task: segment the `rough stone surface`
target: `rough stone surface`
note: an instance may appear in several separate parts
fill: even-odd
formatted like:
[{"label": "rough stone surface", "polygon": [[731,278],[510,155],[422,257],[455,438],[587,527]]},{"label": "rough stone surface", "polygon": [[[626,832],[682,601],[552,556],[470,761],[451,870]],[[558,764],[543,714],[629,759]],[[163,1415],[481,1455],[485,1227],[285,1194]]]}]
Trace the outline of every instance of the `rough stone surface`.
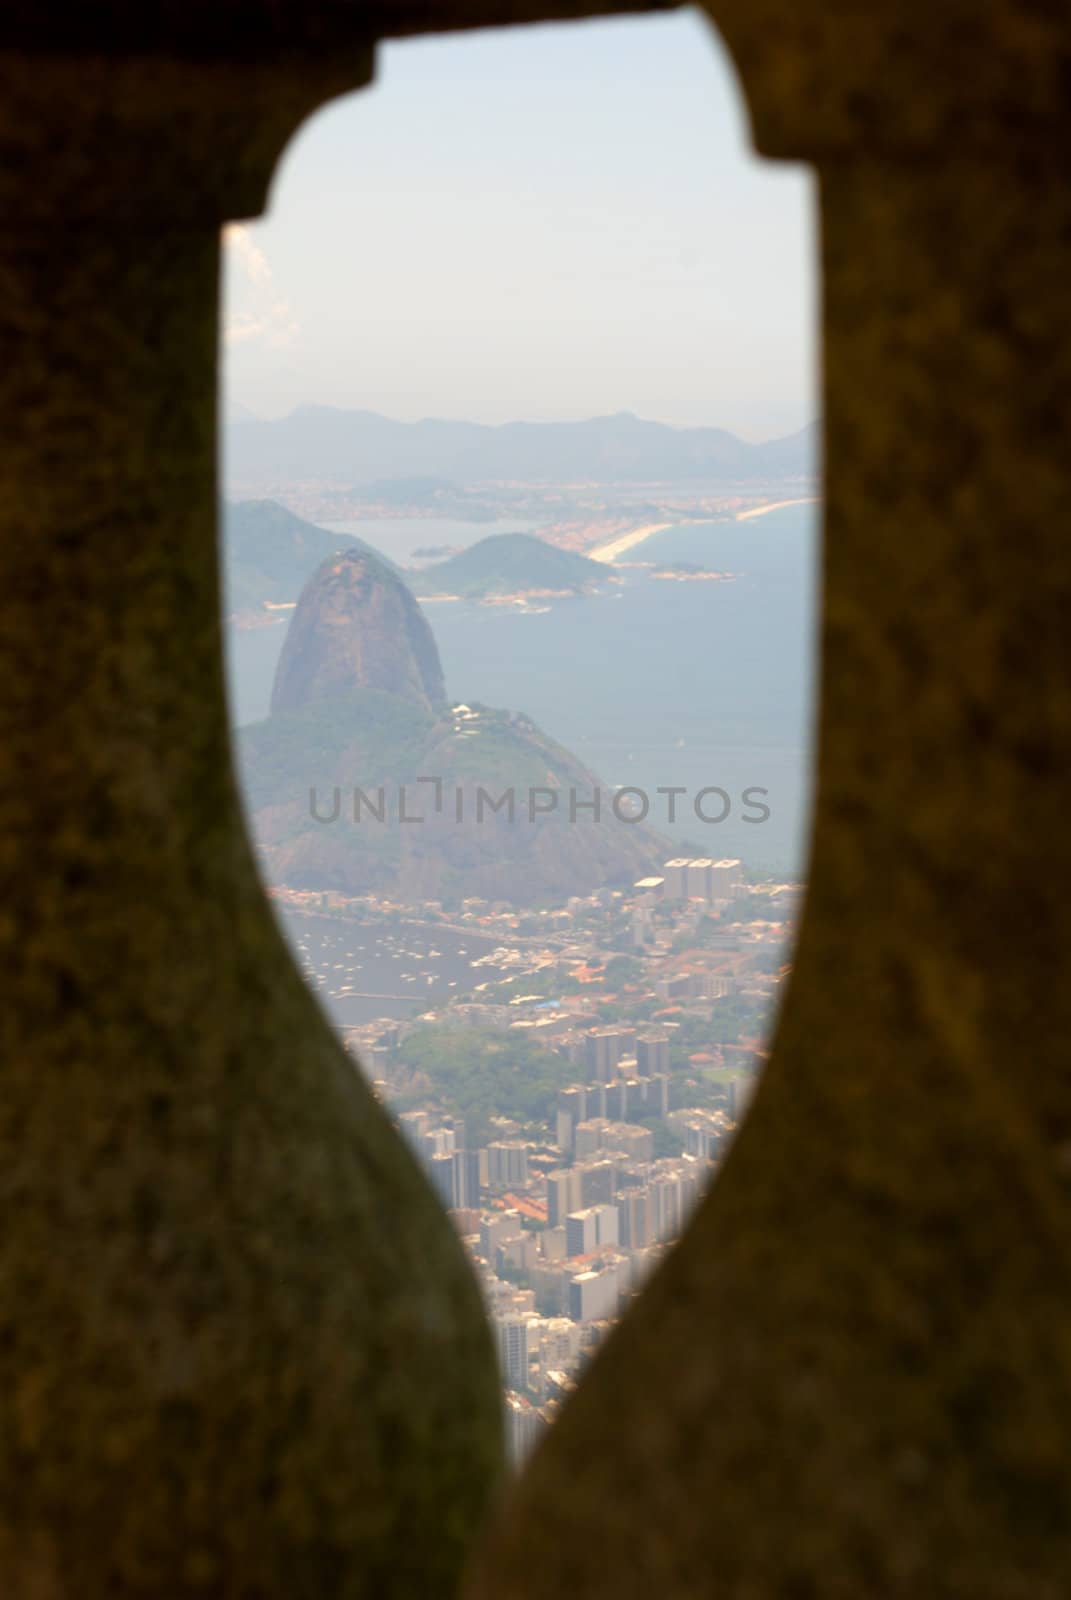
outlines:
[{"label": "rough stone surface", "polygon": [[447,707],[440,658],[432,630],[407,585],[370,550],[350,549],[329,557],[307,582],[290,623],[277,668],[270,718],[242,729],[237,743],[245,797],[253,813],[258,849],[272,879],[300,888],[383,894],[409,904],[471,894],[523,905],[635,882],[663,861],[670,845],[645,825],[616,816],[601,780],[523,715],[483,706],[458,718]]},{"label": "rough stone surface", "polygon": [[445,710],[446,700],[441,663],[431,627],[406,584],[382,563],[362,550],[350,549],[324,562],[306,584],[293,615],[277,667],[272,696],[272,714],[298,710],[365,689],[383,691],[433,714]]},{"label": "rough stone surface", "polygon": [[[1065,7],[1034,0],[907,6],[900,0],[725,0],[716,13],[740,70],[760,149],[821,164],[828,492],[821,752],[813,869],[795,976],[768,1073],[742,1136],[689,1234],[601,1356],[512,1498],[471,1579],[472,1600],[902,1597],[1057,1600],[1071,1587],[1071,1288],[1067,798],[1071,721],[1068,560],[1071,200],[1062,167],[1071,36]],[[493,1371],[474,1293],[443,1222],[295,977],[257,889],[227,773],[212,536],[213,222],[258,208],[281,140],[314,103],[351,83],[374,36],[598,11],[570,0],[411,0],[74,5],[6,7],[3,47],[54,52],[49,78],[27,56],[3,55],[0,437],[0,958],[12,998],[3,1016],[0,1384],[9,1410],[0,1447],[0,1565],[5,1591],[34,1600],[113,1596],[449,1596],[497,1455]]]},{"label": "rough stone surface", "polygon": [[[449,1223],[296,973],[258,884],[231,777],[221,664],[214,460],[218,223],[160,225],[175,180],[157,145],[141,173],[144,220],[127,225],[109,216],[6,225],[0,248],[0,931],[0,1204],[0,1590],[20,1600],[326,1599],[449,1595],[498,1468],[500,1423],[495,1364],[476,1288]],[[39,74],[38,131],[61,119],[24,181],[66,192],[80,103],[65,69],[60,85]],[[206,183],[224,193],[225,143],[200,147]],[[204,105],[173,134],[185,142],[212,124]],[[0,143],[27,139],[5,123]]]},{"label": "rough stone surface", "polygon": [[[844,150],[822,175],[827,495],[818,795],[810,884],[792,984],[764,1082],[739,1140],[684,1240],[594,1365],[524,1478],[469,1591],[470,1600],[551,1600],[562,1595],[751,1600],[844,1596],[1056,1600],[1071,1586],[1071,1268],[1068,911],[1071,769],[1071,569],[1066,530],[1071,454],[1071,194],[1053,149],[1037,149],[1010,102],[999,163],[936,148],[925,163]],[[922,77],[913,92],[941,100],[945,84]]]}]

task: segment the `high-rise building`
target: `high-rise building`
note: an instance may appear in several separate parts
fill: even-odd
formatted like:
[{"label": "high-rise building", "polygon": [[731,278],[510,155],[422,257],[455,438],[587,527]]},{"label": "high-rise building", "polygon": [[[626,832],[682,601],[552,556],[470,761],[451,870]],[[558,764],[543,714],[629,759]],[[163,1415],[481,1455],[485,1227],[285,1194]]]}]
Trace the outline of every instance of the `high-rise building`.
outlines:
[{"label": "high-rise building", "polygon": [[504,1270],[509,1269],[527,1273],[539,1262],[539,1243],[535,1233],[525,1230],[518,1236],[507,1238],[500,1242],[496,1250],[493,1265],[495,1272],[501,1276]]},{"label": "high-rise building", "polygon": [[615,1204],[600,1204],[571,1214],[566,1220],[567,1255],[571,1257],[586,1254],[618,1244],[618,1212]]},{"label": "high-rise building", "polygon": [[704,1164],[694,1160],[682,1159],[678,1161],[659,1164],[660,1169],[652,1178],[649,1186],[652,1210],[652,1224],[655,1238],[661,1240],[673,1237],[681,1232],[688,1217],[700,1197],[703,1180],[709,1170]]},{"label": "high-rise building", "polygon": [[679,1180],[674,1176],[664,1175],[653,1179],[649,1187],[652,1231],[655,1239],[662,1240],[673,1237],[680,1231],[682,1219],[682,1200]]},{"label": "high-rise building", "polygon": [[579,1124],[575,1130],[574,1141],[575,1152],[579,1161],[591,1157],[602,1147],[605,1118],[592,1118]]},{"label": "high-rise building", "polygon": [[711,862],[710,879],[711,888],[710,899],[715,902],[729,902],[734,898],[744,882],[742,863],[739,859],[732,858]]},{"label": "high-rise building", "polygon": [[601,1268],[579,1274],[572,1278],[568,1286],[568,1313],[574,1322],[605,1320],[616,1316],[620,1301],[619,1270],[616,1262],[612,1262]]},{"label": "high-rise building", "polygon": [[605,1086],[605,1118],[612,1120],[626,1120],[631,1102],[630,1089],[636,1081],[634,1077],[629,1079],[622,1078],[613,1084]]},{"label": "high-rise building", "polygon": [[712,873],[714,862],[707,858],[697,858],[689,861],[687,869],[687,898],[709,901],[713,898],[712,889],[713,882]]},{"label": "high-rise building", "polygon": [[429,1159],[442,1156],[452,1156],[455,1149],[455,1141],[453,1129],[442,1127],[434,1129],[425,1130],[422,1136],[422,1140],[425,1156]]},{"label": "high-rise building", "polygon": [[507,1315],[496,1320],[495,1328],[500,1368],[506,1387],[516,1390],[528,1388],[529,1364],[529,1332],[530,1318]]},{"label": "high-rise building", "polygon": [[669,1034],[663,1030],[648,1030],[636,1037],[636,1060],[639,1075],[646,1076],[669,1073]]},{"label": "high-rise building", "polygon": [[546,1424],[544,1417],[527,1399],[516,1395],[509,1395],[506,1402],[507,1443],[509,1458],[516,1467],[522,1464],[535,1446]]},{"label": "high-rise building", "polygon": [[567,1255],[571,1257],[588,1254],[597,1249],[618,1245],[618,1213],[616,1205],[604,1204],[587,1208],[572,1214],[566,1220]]},{"label": "high-rise building", "polygon": [[569,1258],[592,1253],[597,1247],[597,1221],[595,1209],[590,1208],[569,1215],[566,1219],[567,1254]]},{"label": "high-rise building", "polygon": [[674,1123],[683,1138],[685,1154],[700,1160],[710,1161],[720,1155],[731,1127],[728,1117],[721,1111],[698,1108],[688,1113],[674,1115]]},{"label": "high-rise building", "polygon": [[492,1213],[481,1218],[479,1251],[482,1258],[489,1263],[494,1263],[497,1250],[507,1241],[520,1237],[524,1231],[518,1211],[511,1211]]},{"label": "high-rise building", "polygon": [[610,1203],[614,1200],[616,1192],[616,1170],[613,1162],[606,1159],[585,1163],[574,1169],[580,1180],[579,1204],[570,1209],[582,1209],[593,1205]]},{"label": "high-rise building", "polygon": [[620,1079],[617,1083],[605,1086],[604,1105],[604,1115],[611,1120],[626,1122],[637,1116],[665,1116],[668,1111],[669,1078],[664,1074],[659,1073],[649,1076],[636,1076]]},{"label": "high-rise building", "polygon": [[526,1186],[528,1179],[528,1147],[523,1141],[511,1140],[492,1142],[487,1148],[488,1185],[492,1188],[513,1188]]},{"label": "high-rise building", "polygon": [[743,1120],[757,1085],[757,1077],[753,1074],[746,1077],[738,1077],[730,1080],[728,1087],[728,1110],[730,1118],[737,1123]]},{"label": "high-rise building", "polygon": [[578,1125],[575,1134],[575,1149],[578,1160],[593,1157],[600,1150],[623,1153],[636,1160],[651,1160],[653,1156],[653,1134],[651,1130],[621,1119],[593,1118]]},{"label": "high-rise building", "polygon": [[652,1219],[651,1195],[649,1189],[641,1188],[622,1192],[617,1201],[620,1241],[623,1246],[633,1250],[647,1247],[654,1242],[655,1236]]},{"label": "high-rise building", "polygon": [[663,898],[670,900],[679,900],[687,897],[688,889],[688,872],[689,862],[687,858],[674,858],[664,864],[662,871],[664,881]]},{"label": "high-rise building", "polygon": [[531,1269],[529,1279],[535,1302],[541,1311],[549,1315],[558,1315],[567,1311],[567,1279],[562,1264],[554,1262],[540,1263]]},{"label": "high-rise building", "polygon": [[538,1237],[541,1259],[545,1262],[550,1263],[564,1259],[566,1251],[565,1227],[563,1223],[553,1226],[546,1226],[539,1232]]},{"label": "high-rise building", "polygon": [[604,1248],[619,1244],[619,1222],[616,1204],[605,1204],[595,1208],[597,1219],[598,1241],[598,1248]]},{"label": "high-rise building", "polygon": [[560,1149],[572,1151],[574,1144],[574,1137],[577,1124],[585,1119],[587,1095],[584,1087],[574,1085],[559,1091],[557,1099],[557,1142]]},{"label": "high-rise building", "polygon": [[731,975],[716,973],[700,973],[697,978],[697,993],[704,998],[723,998],[731,995],[736,992],[737,982]]},{"label": "high-rise building", "polygon": [[423,1148],[422,1141],[430,1123],[430,1119],[428,1113],[421,1111],[402,1112],[398,1117],[398,1125],[401,1131],[413,1148],[422,1154]]},{"label": "high-rise building", "polygon": [[633,1161],[648,1162],[653,1159],[654,1136],[651,1129],[623,1121],[608,1121],[604,1125],[604,1147],[610,1151],[621,1152]]},{"label": "high-rise building", "polygon": [[452,1219],[458,1232],[462,1238],[467,1240],[475,1247],[478,1241],[480,1222],[480,1214],[477,1208],[461,1208],[455,1207],[452,1213]]},{"label": "high-rise building", "polygon": [[465,1118],[455,1115],[448,1120],[454,1135],[454,1150],[459,1151],[468,1149],[467,1130]]},{"label": "high-rise building", "polygon": [[609,1082],[613,1077],[622,1052],[623,1031],[613,1026],[591,1029],[585,1036],[585,1059],[589,1073],[596,1081]]},{"label": "high-rise building", "polygon": [[453,1204],[455,1208],[475,1208],[479,1206],[480,1192],[480,1161],[479,1152],[462,1149],[454,1152],[453,1159]]},{"label": "high-rise building", "polygon": [[607,1096],[611,1086],[605,1083],[594,1083],[586,1086],[585,1094],[586,1098],[585,1121],[607,1115]]},{"label": "high-rise building", "polygon": [[582,1203],[580,1171],[576,1168],[551,1170],[547,1178],[548,1225],[552,1227],[562,1224],[569,1213],[580,1208]]},{"label": "high-rise building", "polygon": [[664,898],[672,900],[699,899],[714,905],[731,901],[740,891],[744,882],[742,864],[738,859],[676,858],[664,864]]},{"label": "high-rise building", "polygon": [[579,1339],[577,1326],[567,1318],[556,1317],[543,1320],[539,1330],[539,1360],[544,1371],[553,1369],[568,1371],[575,1366],[579,1352]]},{"label": "high-rise building", "polygon": [[444,1208],[448,1210],[454,1206],[454,1180],[453,1176],[454,1162],[453,1154],[430,1155],[426,1163],[433,1187]]}]

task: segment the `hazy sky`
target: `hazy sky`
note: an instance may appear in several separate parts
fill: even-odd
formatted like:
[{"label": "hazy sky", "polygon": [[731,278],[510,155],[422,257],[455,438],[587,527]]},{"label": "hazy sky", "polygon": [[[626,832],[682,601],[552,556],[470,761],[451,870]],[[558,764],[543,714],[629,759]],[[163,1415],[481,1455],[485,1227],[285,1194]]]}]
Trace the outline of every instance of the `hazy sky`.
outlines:
[{"label": "hazy sky", "polygon": [[623,410],[673,423],[723,425],[754,439],[791,431],[816,415],[814,222],[810,174],[795,166],[761,162],[752,155],[737,81],[724,48],[698,13],[456,35],[381,47],[375,84],[320,111],[294,139],[277,174],[269,217],[230,234],[227,252],[226,378],[230,399],[268,417],[308,402],[367,408],[405,419],[436,416],[488,421],[582,417]]}]

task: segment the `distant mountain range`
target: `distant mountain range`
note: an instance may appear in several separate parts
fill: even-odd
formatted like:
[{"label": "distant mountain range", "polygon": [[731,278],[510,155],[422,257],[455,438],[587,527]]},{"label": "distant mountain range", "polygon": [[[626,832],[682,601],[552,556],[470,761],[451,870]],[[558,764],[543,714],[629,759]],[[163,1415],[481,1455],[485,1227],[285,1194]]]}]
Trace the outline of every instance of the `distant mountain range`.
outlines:
[{"label": "distant mountain range", "polygon": [[508,482],[557,484],[702,481],[719,482],[779,482],[812,477],[817,469],[817,423],[787,436],[754,445],[718,428],[679,428],[639,418],[628,412],[582,421],[491,425],[435,419],[404,423],[368,411],[304,405],[280,420],[231,420],[224,430],[224,474],[227,484],[242,488],[300,480],[328,481],[352,486],[379,484],[401,478],[436,478],[456,486]]}]

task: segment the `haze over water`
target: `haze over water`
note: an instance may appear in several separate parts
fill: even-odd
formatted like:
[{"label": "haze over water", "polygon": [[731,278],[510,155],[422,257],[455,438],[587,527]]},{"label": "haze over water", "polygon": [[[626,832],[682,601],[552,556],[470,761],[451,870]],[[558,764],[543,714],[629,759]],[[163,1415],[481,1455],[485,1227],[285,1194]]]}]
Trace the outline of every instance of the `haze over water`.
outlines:
[{"label": "haze over water", "polygon": [[[818,507],[797,505],[745,522],[716,522],[679,526],[653,536],[625,558],[638,563],[692,564],[737,574],[730,583],[653,580],[647,567],[621,567],[622,585],[611,593],[555,601],[538,613],[470,603],[432,603],[424,607],[439,645],[450,697],[523,711],[597,773],[608,789],[630,784],[651,795],[651,825],[712,855],[740,855],[747,863],[802,873],[810,800]],[[230,664],[236,722],[254,721],[266,715],[275,665],[286,629],[279,627],[231,635]],[[690,803],[695,791],[715,785],[727,791],[734,802],[730,817],[716,825],[699,822]],[[486,525],[449,523],[442,528],[429,518],[419,544],[460,543],[459,528],[474,542],[488,533]],[[739,796],[749,787],[765,788],[770,818],[759,824],[743,822]],[[670,785],[686,787],[677,824],[667,823],[667,800],[655,792]],[[369,525],[353,524],[354,531],[376,543]],[[721,809],[716,797],[705,803],[709,815]]]}]

